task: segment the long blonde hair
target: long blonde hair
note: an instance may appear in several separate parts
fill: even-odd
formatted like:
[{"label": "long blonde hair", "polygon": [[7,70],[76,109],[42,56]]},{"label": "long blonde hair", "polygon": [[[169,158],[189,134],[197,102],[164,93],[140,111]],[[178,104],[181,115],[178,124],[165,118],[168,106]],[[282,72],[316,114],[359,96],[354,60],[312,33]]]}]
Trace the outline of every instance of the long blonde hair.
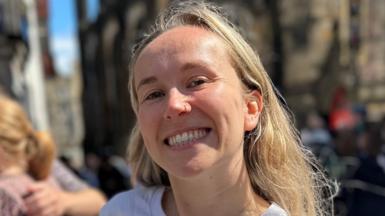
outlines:
[{"label": "long blonde hair", "polygon": [[[134,86],[134,78],[133,67],[141,51],[160,34],[175,27],[188,25],[201,27],[216,34],[226,45],[233,62],[232,62],[245,89],[250,90],[259,90],[263,97],[264,106],[259,123],[253,132],[245,133],[244,142],[244,156],[249,177],[255,192],[270,201],[276,202],[291,215],[330,215],[332,211],[332,200],[322,198],[322,193],[330,194],[330,187],[328,181],[318,167],[309,151],[303,147],[286,106],[281,103],[283,99],[273,85],[258,56],[243,38],[238,31],[222,14],[217,7],[207,3],[192,1],[186,1],[173,4],[162,14],[158,18],[150,33],[145,36],[134,48],[129,68],[130,72],[129,86],[132,106],[136,114],[138,107],[137,96]],[[136,124],[132,132],[128,149],[128,160],[133,169],[134,176],[140,183],[148,186],[153,185],[169,185],[168,174],[151,159],[146,149],[141,135]]]},{"label": "long blonde hair", "polygon": [[16,166],[20,167],[37,180],[41,180],[45,179],[49,176],[54,158],[55,158],[56,150],[53,140],[49,134],[45,132],[38,132],[34,130],[26,114],[18,103],[7,97],[0,94],[0,149],[4,155],[2,167],[1,169],[5,169],[9,166]]}]

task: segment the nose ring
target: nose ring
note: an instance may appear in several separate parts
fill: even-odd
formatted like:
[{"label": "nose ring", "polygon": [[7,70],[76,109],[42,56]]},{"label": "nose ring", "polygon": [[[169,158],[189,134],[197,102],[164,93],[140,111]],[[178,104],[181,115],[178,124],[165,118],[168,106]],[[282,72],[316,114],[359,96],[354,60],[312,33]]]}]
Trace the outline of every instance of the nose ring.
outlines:
[{"label": "nose ring", "polygon": [[[184,104],[183,105],[182,109],[180,109],[179,114],[180,115],[184,113],[188,113],[190,110],[187,104],[186,103]],[[165,117],[167,120],[170,120],[172,117],[173,116],[168,113]]]}]

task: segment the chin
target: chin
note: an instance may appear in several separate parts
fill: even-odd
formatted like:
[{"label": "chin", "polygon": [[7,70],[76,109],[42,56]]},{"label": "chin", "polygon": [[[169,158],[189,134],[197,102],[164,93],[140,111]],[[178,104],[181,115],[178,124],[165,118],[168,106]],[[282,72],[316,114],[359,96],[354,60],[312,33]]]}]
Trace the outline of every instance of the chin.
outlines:
[{"label": "chin", "polygon": [[199,161],[189,161],[188,163],[183,166],[173,167],[173,169],[168,173],[171,175],[175,178],[180,179],[186,179],[191,180],[191,178],[197,177],[201,175],[207,171],[212,166],[208,165],[211,164],[206,162],[206,163]]}]

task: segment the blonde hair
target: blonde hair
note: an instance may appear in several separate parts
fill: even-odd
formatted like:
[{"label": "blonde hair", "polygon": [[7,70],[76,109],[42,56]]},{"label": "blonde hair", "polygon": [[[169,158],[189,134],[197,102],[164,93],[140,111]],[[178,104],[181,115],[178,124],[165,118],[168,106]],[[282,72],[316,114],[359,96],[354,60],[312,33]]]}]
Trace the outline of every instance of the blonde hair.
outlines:
[{"label": "blonde hair", "polygon": [[18,103],[3,95],[0,95],[0,148],[3,152],[5,161],[2,169],[7,168],[7,166],[15,165],[25,169],[25,171],[37,180],[45,179],[49,176],[56,151],[55,145],[49,134],[45,132],[36,132],[33,128],[26,114]]},{"label": "blonde hair", "polygon": [[[227,48],[244,88],[248,90],[259,90],[263,97],[264,108],[260,116],[260,121],[254,131],[245,134],[244,141],[244,156],[249,177],[255,192],[270,201],[276,202],[291,215],[330,215],[333,210],[331,197],[327,199],[322,198],[322,192],[331,195],[329,183],[321,171],[310,153],[301,144],[297,131],[294,126],[286,105],[282,105],[283,99],[273,85],[258,56],[243,38],[235,27],[225,18],[221,14],[218,8],[208,3],[188,1],[173,4],[162,14],[158,18],[150,33],[143,38],[134,48],[130,64],[130,74],[129,85],[132,107],[136,114],[138,107],[137,97],[134,86],[134,78],[133,67],[142,50],[159,35],[175,27],[188,25],[200,27],[212,32],[222,39]],[[134,177],[144,185],[169,185],[168,174],[151,159],[146,149],[141,135],[136,124],[132,132],[128,149],[128,160],[133,169]]]}]

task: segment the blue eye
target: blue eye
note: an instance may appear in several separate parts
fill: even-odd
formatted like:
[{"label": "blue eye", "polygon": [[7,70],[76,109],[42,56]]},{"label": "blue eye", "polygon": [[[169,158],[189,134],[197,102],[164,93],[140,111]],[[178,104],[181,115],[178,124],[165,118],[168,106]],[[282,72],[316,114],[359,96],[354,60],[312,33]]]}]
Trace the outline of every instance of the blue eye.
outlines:
[{"label": "blue eye", "polygon": [[206,83],[206,80],[202,78],[195,78],[197,79],[193,79],[187,86],[189,88],[193,88],[203,84]]},{"label": "blue eye", "polygon": [[161,97],[165,95],[163,92],[159,91],[155,91],[151,93],[145,97],[145,101],[149,100],[153,100]]}]

